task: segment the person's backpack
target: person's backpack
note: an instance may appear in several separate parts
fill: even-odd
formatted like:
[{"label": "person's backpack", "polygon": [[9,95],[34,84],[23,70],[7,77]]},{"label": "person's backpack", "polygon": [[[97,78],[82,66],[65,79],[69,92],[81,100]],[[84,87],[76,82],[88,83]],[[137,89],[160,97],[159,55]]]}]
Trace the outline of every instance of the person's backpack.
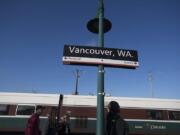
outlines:
[{"label": "person's backpack", "polygon": [[[129,127],[126,121],[120,117],[116,118],[118,119],[112,119],[111,123],[112,127],[111,125],[111,130],[110,135],[128,135],[129,133]],[[117,134],[120,133],[116,131],[119,130],[123,130],[123,133],[121,134]],[[120,123],[124,126],[122,127],[117,127],[121,125],[118,124],[116,123]]]}]

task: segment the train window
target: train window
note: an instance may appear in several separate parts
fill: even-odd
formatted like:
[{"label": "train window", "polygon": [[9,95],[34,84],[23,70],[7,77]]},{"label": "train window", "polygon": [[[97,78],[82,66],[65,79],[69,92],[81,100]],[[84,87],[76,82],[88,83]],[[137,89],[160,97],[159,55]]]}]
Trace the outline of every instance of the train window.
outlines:
[{"label": "train window", "polygon": [[176,111],[169,111],[169,119],[172,120],[180,120],[180,112]]},{"label": "train window", "polygon": [[0,107],[0,115],[8,115],[8,105],[1,104]]},{"label": "train window", "polygon": [[17,106],[16,115],[29,115],[33,114],[35,110],[35,106],[19,105]]},{"label": "train window", "polygon": [[163,115],[162,111],[156,110],[149,110],[148,113],[148,118],[151,119],[155,120],[159,120],[163,119]]}]

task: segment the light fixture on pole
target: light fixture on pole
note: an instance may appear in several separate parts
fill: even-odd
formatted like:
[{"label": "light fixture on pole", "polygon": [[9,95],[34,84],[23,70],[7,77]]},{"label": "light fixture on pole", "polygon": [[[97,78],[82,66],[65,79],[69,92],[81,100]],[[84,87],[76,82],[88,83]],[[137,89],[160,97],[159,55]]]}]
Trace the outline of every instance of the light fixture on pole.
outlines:
[{"label": "light fixture on pole", "polygon": [[[99,18],[95,17],[97,18],[95,18],[91,20],[87,23],[87,27],[90,32],[97,34],[99,33]],[[104,18],[103,21],[103,26],[104,24],[103,30],[105,34],[107,32],[111,29],[112,25],[110,21],[108,19]]]}]

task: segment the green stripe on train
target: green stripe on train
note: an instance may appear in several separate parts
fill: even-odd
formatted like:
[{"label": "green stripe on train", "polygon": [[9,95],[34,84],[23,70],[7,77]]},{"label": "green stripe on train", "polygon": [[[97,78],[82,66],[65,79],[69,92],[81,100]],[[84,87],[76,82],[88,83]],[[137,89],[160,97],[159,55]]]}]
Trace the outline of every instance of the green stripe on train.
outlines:
[{"label": "green stripe on train", "polygon": [[[5,131],[6,129],[9,130],[24,131],[24,129],[25,129],[28,118],[11,117],[10,117],[0,117],[0,130],[1,130]],[[44,119],[41,118],[40,123],[40,128],[44,130],[45,130],[45,129],[47,126],[48,121],[47,117],[46,119],[42,118]]]},{"label": "green stripe on train", "polygon": [[[128,122],[130,130],[130,133],[139,133],[152,134],[156,134],[175,135],[175,134],[179,135],[180,133],[180,121],[165,121],[145,120],[130,120],[126,121]],[[16,117],[0,117],[0,130],[6,130],[13,129],[17,130],[24,131],[26,124],[28,118]],[[96,120],[94,119],[79,119],[73,118],[75,119],[71,119],[71,128],[79,128],[86,129],[90,130],[95,131],[96,125]],[[48,119],[46,118],[41,118],[40,125],[41,129],[44,131],[46,130],[48,122]]]},{"label": "green stripe on train", "polygon": [[[127,121],[129,125],[129,129],[130,133],[136,133],[153,134],[163,134],[168,135],[168,134],[172,135],[175,134],[179,135],[180,133],[180,121],[173,121],[175,122],[169,121],[147,120],[127,120]],[[81,119],[77,120],[78,119],[74,119],[72,120],[71,121],[71,127],[74,128],[79,128],[81,125],[84,128],[88,128],[94,130],[95,132],[96,125],[96,121],[97,120],[93,119],[86,121],[85,119]]]},{"label": "green stripe on train", "polygon": [[152,133],[157,134],[176,134],[180,133],[180,122],[175,122],[165,121],[167,122],[159,121],[128,121],[130,129],[130,132],[137,133],[135,132],[140,133],[138,132],[142,133],[146,133],[149,134],[149,133],[154,134]]}]

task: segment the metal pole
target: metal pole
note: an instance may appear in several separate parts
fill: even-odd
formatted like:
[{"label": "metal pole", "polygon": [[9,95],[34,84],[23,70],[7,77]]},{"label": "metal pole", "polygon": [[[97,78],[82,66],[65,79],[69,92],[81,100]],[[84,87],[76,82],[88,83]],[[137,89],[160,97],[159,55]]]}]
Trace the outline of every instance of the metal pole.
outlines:
[{"label": "metal pole", "polygon": [[[97,95],[97,110],[96,115],[97,119],[96,126],[96,135],[104,135],[104,67],[103,65],[99,65],[98,68],[98,78]],[[103,27],[104,11],[104,7],[103,0],[99,0],[99,7],[98,11],[99,19],[99,37],[98,46],[100,47],[104,47],[104,34]]]},{"label": "metal pole", "polygon": [[62,106],[63,102],[63,96],[64,95],[60,94],[59,99],[59,101],[57,113],[56,126],[56,134],[58,134],[58,132],[57,127],[58,129],[60,119]]},{"label": "metal pole", "polygon": [[75,91],[74,95],[78,95],[78,80],[80,76],[79,74],[79,70],[77,68],[76,73],[76,82]]},{"label": "metal pole", "polygon": [[148,74],[148,79],[150,83],[151,96],[153,98],[154,98],[154,94],[153,85],[153,76],[151,70]]}]

